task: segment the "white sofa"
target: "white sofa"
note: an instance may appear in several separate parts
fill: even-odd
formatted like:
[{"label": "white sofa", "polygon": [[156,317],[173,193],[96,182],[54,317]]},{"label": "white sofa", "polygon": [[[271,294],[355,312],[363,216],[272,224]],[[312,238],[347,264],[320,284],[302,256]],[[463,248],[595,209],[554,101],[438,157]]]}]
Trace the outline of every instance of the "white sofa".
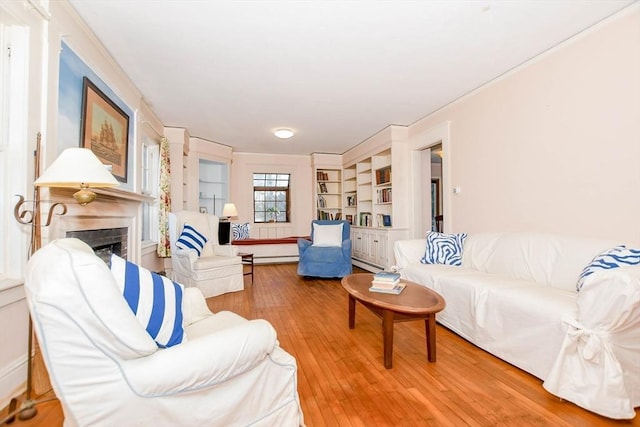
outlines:
[{"label": "white sofa", "polygon": [[464,242],[461,266],[423,264],[419,261],[425,252],[426,239],[396,241],[394,248],[395,259],[403,277],[435,290],[446,299],[446,309],[437,315],[438,322],[479,347],[545,381],[543,386],[550,392],[589,410],[611,418],[622,419],[635,417],[634,407],[640,406],[640,266],[611,269],[588,276],[580,292],[575,289],[580,274],[596,255],[619,244],[619,242],[532,233],[480,233],[469,235]]},{"label": "white sofa", "polygon": [[62,405],[65,426],[289,426],[304,425],[297,390],[297,367],[295,359],[279,347],[275,330],[266,320],[248,320],[228,311],[211,314],[198,288],[185,288],[182,301],[183,320],[187,341],[169,348],[160,349],[130,309],[108,266],[84,243],[77,239],[59,239],[39,250],[29,261],[25,284],[26,295],[34,326],[54,390]]},{"label": "white sofa", "polygon": [[[219,245],[218,235],[219,217],[193,211],[181,211],[169,213],[169,229],[172,266],[172,279],[188,287],[198,287],[206,298],[212,297],[231,292],[242,291],[244,287],[243,267],[238,252],[238,248],[231,245]],[[200,256],[193,249],[181,249],[175,246],[186,223],[193,227],[208,239]]]}]

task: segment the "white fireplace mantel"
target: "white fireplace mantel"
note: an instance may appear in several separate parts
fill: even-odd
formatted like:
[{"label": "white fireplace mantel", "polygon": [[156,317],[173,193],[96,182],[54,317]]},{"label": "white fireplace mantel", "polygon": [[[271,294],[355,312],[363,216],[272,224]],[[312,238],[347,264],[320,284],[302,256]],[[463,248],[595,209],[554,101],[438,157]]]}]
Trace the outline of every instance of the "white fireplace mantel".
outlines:
[{"label": "white fireplace mantel", "polygon": [[73,194],[77,189],[57,188],[50,188],[47,196],[43,190],[42,198],[65,203],[67,207],[66,215],[54,216],[51,225],[43,230],[43,244],[55,239],[66,237],[68,231],[88,230],[124,227],[128,228],[128,259],[133,262],[139,263],[141,259],[141,241],[142,231],[141,227],[142,203],[155,200],[154,198],[136,193],[115,189],[95,189],[94,191],[97,195],[95,201],[85,206],[79,205],[73,198]]}]

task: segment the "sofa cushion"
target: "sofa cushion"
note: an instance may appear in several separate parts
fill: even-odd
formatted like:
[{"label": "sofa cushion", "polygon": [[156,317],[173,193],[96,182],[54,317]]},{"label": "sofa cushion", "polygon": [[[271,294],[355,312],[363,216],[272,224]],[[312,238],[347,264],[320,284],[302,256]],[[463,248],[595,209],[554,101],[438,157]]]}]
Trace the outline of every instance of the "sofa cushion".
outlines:
[{"label": "sofa cushion", "polygon": [[250,235],[250,227],[248,222],[243,224],[235,224],[237,223],[232,224],[232,240],[236,241],[249,239]]},{"label": "sofa cushion", "polygon": [[553,234],[532,232],[511,232],[507,233],[484,233],[470,234],[465,241],[462,266],[489,273],[502,275],[534,282],[542,286],[549,286],[575,292],[577,279],[583,269],[598,253],[619,243],[611,240],[565,236]]},{"label": "sofa cushion", "polygon": [[596,256],[584,269],[580,275],[575,289],[579,292],[582,287],[586,278],[596,272],[616,268],[623,266],[628,266],[640,264],[640,249],[627,248],[625,245],[620,245],[604,251]]},{"label": "sofa cushion", "polygon": [[324,225],[313,223],[313,241],[312,246],[329,247],[341,247],[342,243],[343,224],[328,225]]},{"label": "sofa cushion", "polygon": [[434,232],[428,232],[426,238],[426,247],[424,255],[420,261],[424,264],[443,264],[457,266],[462,265],[462,253],[464,241],[467,237],[467,233],[449,234]]},{"label": "sofa cushion", "polygon": [[200,232],[195,228],[189,224],[185,223],[182,231],[176,243],[176,247],[187,250],[190,249],[195,250],[199,257],[201,255],[204,247],[208,239],[205,235]]},{"label": "sofa cushion", "polygon": [[138,320],[160,348],[169,347],[186,341],[186,336],[184,332],[182,308],[184,286],[125,260],[114,254],[111,259],[111,271],[126,301]]}]

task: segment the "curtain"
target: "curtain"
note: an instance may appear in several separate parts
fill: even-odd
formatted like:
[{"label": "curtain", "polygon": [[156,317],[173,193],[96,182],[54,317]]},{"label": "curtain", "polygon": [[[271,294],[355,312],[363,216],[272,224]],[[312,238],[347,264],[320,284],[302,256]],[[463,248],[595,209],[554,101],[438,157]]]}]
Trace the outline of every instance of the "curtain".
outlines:
[{"label": "curtain", "polygon": [[160,188],[159,195],[159,240],[157,248],[157,255],[162,258],[166,258],[171,256],[168,225],[168,217],[171,207],[170,184],[170,161],[169,144],[167,138],[163,137],[160,142],[160,175],[159,184]]}]

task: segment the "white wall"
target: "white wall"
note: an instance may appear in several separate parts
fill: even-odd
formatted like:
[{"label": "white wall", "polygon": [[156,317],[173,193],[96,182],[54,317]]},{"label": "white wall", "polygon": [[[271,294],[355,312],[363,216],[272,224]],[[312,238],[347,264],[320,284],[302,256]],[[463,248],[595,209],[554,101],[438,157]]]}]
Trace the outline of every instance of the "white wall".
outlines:
[{"label": "white wall", "polygon": [[[310,156],[289,156],[262,154],[234,153],[231,169],[231,178],[230,201],[236,204],[239,216],[234,222],[242,223],[249,222],[251,237],[265,237],[263,233],[269,233],[273,237],[285,237],[289,235],[302,236],[309,235],[314,211],[313,185]],[[291,173],[290,189],[291,199],[291,209],[290,224],[277,223],[273,224],[253,224],[253,188],[252,173]],[[260,229],[264,229],[260,235]]]},{"label": "white wall", "polygon": [[640,4],[620,16],[599,25],[411,126],[410,138],[414,143],[442,123],[450,120],[450,159],[451,187],[459,186],[463,192],[451,197],[451,215],[454,231],[504,231],[527,230],[618,239],[629,242],[640,242],[640,116]]},{"label": "white wall", "polygon": [[[46,19],[34,8],[22,1],[0,1],[0,10],[3,24],[7,18],[28,27],[30,39],[30,55],[29,60],[27,120],[25,124],[24,152],[11,154],[12,163],[24,169],[24,182],[16,183],[16,188],[32,188],[33,176],[32,154],[35,147],[35,134],[42,131],[44,158],[41,170],[45,169],[58,155],[58,146],[65,146],[58,139],[58,87],[60,47],[63,39],[82,59],[136,114],[130,118],[130,126],[139,126],[142,119],[151,122],[155,130],[159,127],[158,122],[149,108],[144,108],[141,95],[122,70],[66,1],[49,1],[49,11],[43,10],[45,15],[50,14],[50,19]],[[0,407],[5,406],[24,386],[26,379],[27,330],[28,315],[22,284],[18,283],[8,287],[0,286],[0,322],[3,326],[0,341],[4,344],[0,350]],[[131,188],[139,191],[139,168],[135,167],[133,172]],[[16,225],[12,215],[2,215],[3,225],[13,229]],[[137,165],[140,149],[135,147],[132,162]],[[139,144],[140,133],[136,131],[136,140],[130,143]],[[25,255],[20,261],[26,264],[26,251],[18,250]],[[25,249],[29,233],[23,233]],[[48,229],[44,229],[44,240],[46,242]]]}]

